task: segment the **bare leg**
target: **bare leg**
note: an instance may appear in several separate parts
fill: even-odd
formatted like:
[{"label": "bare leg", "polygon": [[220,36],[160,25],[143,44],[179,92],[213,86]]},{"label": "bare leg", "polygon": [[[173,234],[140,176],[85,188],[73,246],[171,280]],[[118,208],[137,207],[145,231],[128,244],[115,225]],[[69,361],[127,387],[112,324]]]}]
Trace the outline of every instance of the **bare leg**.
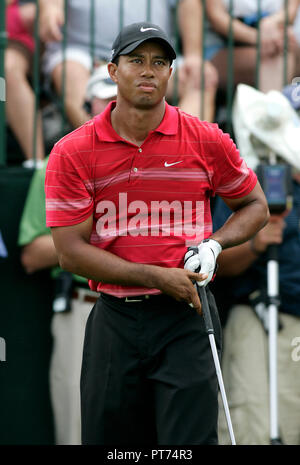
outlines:
[{"label": "bare leg", "polygon": [[[233,66],[234,78],[234,84],[243,83],[251,86],[255,86],[256,60],[256,49],[253,47],[236,47],[234,50],[234,62]],[[260,66],[259,85],[261,92],[266,92],[270,90],[280,90],[283,86],[283,65],[284,61],[283,56],[279,56],[272,58],[262,58]],[[219,73],[219,80],[221,88],[225,89],[227,84],[228,54],[227,50],[223,48],[212,60],[213,64],[215,65]],[[288,60],[289,66],[288,76],[292,77],[294,59],[292,54],[289,54]]]},{"label": "bare leg", "polygon": [[[9,124],[25,155],[26,159],[31,159],[33,156],[33,135],[35,108],[35,99],[33,91],[27,79],[27,75],[29,70],[29,63],[28,59],[20,50],[9,47],[5,53],[5,65],[6,87],[7,98],[6,101],[6,117]],[[36,159],[44,159],[44,149],[41,114],[38,111],[37,124],[36,151]]]},{"label": "bare leg", "polygon": [[295,76],[292,77],[299,77],[300,75],[300,46],[298,46],[296,50],[295,63],[295,72],[294,70]]},{"label": "bare leg", "polygon": [[179,85],[175,77],[172,77],[169,84],[167,96],[168,99],[172,99],[172,95],[174,95],[174,86],[177,86],[177,93],[179,101],[178,104],[179,108],[183,111],[197,117],[202,120],[210,122],[214,122],[215,110],[215,104],[216,88],[204,89],[203,95],[204,101],[202,104],[202,97],[201,82],[198,89],[190,86],[188,82]]},{"label": "bare leg", "polygon": [[180,100],[179,107],[184,111],[198,117],[199,119],[204,120],[210,122],[214,122],[215,110],[215,101],[216,91],[213,89],[208,90],[204,90],[204,101],[202,105],[202,91],[195,89],[191,89],[190,91],[185,93]]},{"label": "bare leg", "polygon": [[[241,82],[253,86],[255,82],[256,50],[252,47],[239,47],[234,49],[233,69],[234,77],[234,84],[237,84]],[[228,80],[228,53],[227,49],[222,49],[217,53],[211,61],[217,69],[219,74],[219,81],[221,89],[226,89],[227,84]]]},{"label": "bare leg", "polygon": [[[266,59],[262,61],[260,73],[260,90],[263,92],[267,92],[272,89],[281,90],[284,85],[284,59],[282,55],[270,59]],[[293,54],[289,53],[287,57],[287,82],[286,84],[290,83],[294,73],[295,65],[295,59]]]},{"label": "bare leg", "polygon": [[[67,117],[72,126],[75,128],[79,127],[91,118],[89,114],[84,110],[83,106],[85,97],[86,87],[90,74],[88,70],[84,66],[77,62],[73,61],[66,61],[66,65],[65,69],[66,71],[65,94],[65,108]],[[58,94],[61,95],[63,86],[63,63],[56,66],[52,74],[52,76],[55,88]]]}]

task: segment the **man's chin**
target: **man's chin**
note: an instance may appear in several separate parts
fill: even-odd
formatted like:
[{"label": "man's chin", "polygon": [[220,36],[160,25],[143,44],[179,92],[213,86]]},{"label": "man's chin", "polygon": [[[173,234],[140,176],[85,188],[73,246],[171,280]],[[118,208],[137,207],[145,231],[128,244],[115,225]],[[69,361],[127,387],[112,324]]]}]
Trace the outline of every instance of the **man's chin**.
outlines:
[{"label": "man's chin", "polygon": [[156,99],[150,98],[147,96],[140,98],[139,100],[135,102],[135,107],[138,109],[144,110],[148,110],[153,108],[157,106],[161,101]]}]

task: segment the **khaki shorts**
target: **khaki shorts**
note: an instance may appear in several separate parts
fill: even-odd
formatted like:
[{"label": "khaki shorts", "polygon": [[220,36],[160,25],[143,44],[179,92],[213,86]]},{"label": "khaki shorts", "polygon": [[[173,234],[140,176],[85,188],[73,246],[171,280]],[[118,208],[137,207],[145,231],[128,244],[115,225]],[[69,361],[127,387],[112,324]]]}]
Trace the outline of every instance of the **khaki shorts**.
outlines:
[{"label": "khaki shorts", "polygon": [[70,312],[54,313],[52,321],[53,351],[51,360],[50,375],[50,385],[52,406],[54,415],[55,437],[55,441],[56,445],[81,445],[81,424],[80,401],[80,376],[84,335],[86,322],[89,314],[93,306],[93,303],[85,301],[85,295],[97,297],[97,294],[91,291],[82,289],[78,289],[78,297],[72,299]]},{"label": "khaki shorts", "polygon": [[[261,445],[270,443],[269,420],[269,393],[268,370],[268,339],[261,323],[251,307],[240,305],[232,308],[224,331],[224,343],[222,363],[222,371],[232,422],[237,444],[250,445]],[[278,359],[278,402],[279,430],[281,438],[285,444],[300,444],[300,362],[295,344],[300,342],[300,318],[291,315],[279,313],[279,318],[283,325],[283,329],[278,334],[277,345]],[[230,439],[222,403],[220,398],[219,433],[220,444],[230,444]]]}]

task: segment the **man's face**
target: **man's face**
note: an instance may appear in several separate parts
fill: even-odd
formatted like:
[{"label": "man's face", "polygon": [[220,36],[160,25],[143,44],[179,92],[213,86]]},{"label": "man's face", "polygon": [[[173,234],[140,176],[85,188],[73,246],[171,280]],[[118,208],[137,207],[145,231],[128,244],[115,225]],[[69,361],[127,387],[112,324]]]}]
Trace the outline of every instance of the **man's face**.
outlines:
[{"label": "man's face", "polygon": [[138,47],[128,55],[120,56],[118,65],[109,65],[111,77],[118,86],[118,97],[126,101],[135,107],[141,109],[148,109],[158,104],[165,96],[169,79],[171,75],[172,69],[164,47],[156,42],[147,41]]}]

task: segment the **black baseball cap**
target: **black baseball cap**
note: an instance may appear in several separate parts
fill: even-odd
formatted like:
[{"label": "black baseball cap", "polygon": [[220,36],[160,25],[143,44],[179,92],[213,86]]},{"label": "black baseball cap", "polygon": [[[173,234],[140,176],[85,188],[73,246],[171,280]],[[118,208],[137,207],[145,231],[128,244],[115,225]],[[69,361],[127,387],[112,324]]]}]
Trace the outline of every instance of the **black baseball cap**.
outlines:
[{"label": "black baseball cap", "polygon": [[111,61],[113,62],[120,55],[126,55],[130,53],[142,43],[148,40],[156,40],[162,43],[166,49],[171,62],[176,58],[176,53],[166,33],[157,25],[147,22],[139,22],[124,27],[117,36],[112,46]]}]

